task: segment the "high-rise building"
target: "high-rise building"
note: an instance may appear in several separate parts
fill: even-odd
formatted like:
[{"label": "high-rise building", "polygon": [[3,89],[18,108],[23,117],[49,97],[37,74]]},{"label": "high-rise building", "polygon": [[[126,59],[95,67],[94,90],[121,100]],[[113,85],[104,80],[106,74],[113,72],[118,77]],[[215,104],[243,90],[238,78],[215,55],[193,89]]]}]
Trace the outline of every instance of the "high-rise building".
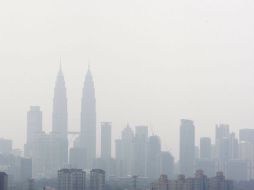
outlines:
[{"label": "high-rise building", "polygon": [[239,144],[239,158],[242,160],[248,161],[249,165],[248,163],[248,168],[249,178],[253,179],[254,177],[254,144],[253,144],[249,142],[244,142],[244,141]]},{"label": "high-rise building", "polygon": [[123,158],[123,152],[124,152],[122,148],[123,147],[122,145],[122,141],[121,139],[117,139],[116,141],[115,139],[115,151],[116,167],[116,174],[119,178],[120,177],[124,176],[123,167],[124,169]]},{"label": "high-rise building", "polygon": [[111,144],[112,142],[111,137],[111,133],[112,123],[110,122],[102,122],[101,125],[101,157],[97,159],[96,160],[95,167],[98,168],[102,169],[106,172],[107,176],[106,177],[113,175],[116,175],[116,161],[112,158],[111,153]]},{"label": "high-rise building", "polygon": [[8,175],[4,172],[0,172],[0,190],[8,190]]},{"label": "high-rise building", "polygon": [[58,159],[57,159],[59,155],[59,150],[61,146],[61,142],[56,139],[55,136],[43,133],[34,142],[32,146],[32,158],[33,178],[46,178],[55,177],[57,176],[57,172],[60,168]]},{"label": "high-rise building", "polygon": [[147,162],[147,151],[148,133],[148,127],[146,126],[137,126],[135,129],[134,147],[134,151],[133,168],[133,174],[135,175],[142,176],[142,177],[146,176]]},{"label": "high-rise building", "polygon": [[30,109],[27,114],[27,135],[26,144],[24,150],[25,148],[25,156],[27,157],[31,157],[31,155],[32,145],[37,138],[42,134],[42,113],[39,106],[31,106]]},{"label": "high-rise building", "polygon": [[161,151],[161,174],[167,175],[169,179],[173,179],[175,174],[174,172],[175,172],[174,162],[174,158],[170,152],[163,151],[162,153]]},{"label": "high-rise building", "polygon": [[67,137],[68,125],[68,120],[67,101],[67,95],[66,90],[65,81],[61,66],[57,76],[55,86],[54,93],[53,106],[52,125],[52,133],[57,134],[62,136]]},{"label": "high-rise building", "polygon": [[228,135],[228,128],[227,124],[226,126],[221,125],[219,129],[217,126],[216,130],[223,131],[222,135],[217,136],[216,143],[216,147],[217,157],[216,157],[218,161],[218,169],[216,170],[226,173],[226,170],[228,161],[232,160],[239,159],[239,146],[238,139],[236,138],[234,133],[229,133]]},{"label": "high-rise building", "polygon": [[[18,168],[20,168],[20,174],[19,172],[20,177],[20,181],[22,182],[26,182],[30,179],[32,178],[32,159],[28,158],[19,158],[19,163]],[[15,171],[16,173],[18,172],[16,171]]]},{"label": "high-rise building", "polygon": [[226,138],[228,138],[230,134],[230,128],[228,124],[220,124],[216,125],[216,140]]},{"label": "high-rise building", "polygon": [[0,153],[5,154],[10,154],[12,151],[12,141],[7,139],[0,138]]},{"label": "high-rise building", "polygon": [[120,177],[124,177],[132,175],[134,171],[134,158],[135,160],[134,153],[134,133],[132,129],[131,129],[129,125],[127,125],[127,127],[123,129],[121,136],[121,139],[117,139],[115,142],[116,163],[117,171],[117,176]]},{"label": "high-rise building", "polygon": [[240,129],[239,134],[239,140],[242,141],[249,142],[254,144],[254,129]]},{"label": "high-rise building", "polygon": [[102,123],[101,124],[101,158],[105,160],[110,160],[111,158],[111,130],[112,124],[109,122],[104,122]]},{"label": "high-rise building", "polygon": [[217,167],[216,163],[217,163],[216,161],[211,159],[201,158],[202,159],[197,159],[195,163],[195,170],[200,170],[204,171],[205,174],[209,177],[214,177],[216,173],[216,165]]},{"label": "high-rise building", "polygon": [[86,75],[83,90],[82,100],[81,111],[81,121],[80,146],[84,148],[85,148],[86,152],[87,160],[86,167],[87,169],[91,169],[95,160],[96,156],[96,106],[95,91],[93,78],[90,69],[88,69],[88,71]]},{"label": "high-rise building", "polygon": [[85,190],[86,184],[86,174],[83,170],[79,169],[62,169],[58,171],[58,190]]},{"label": "high-rise building", "polygon": [[105,171],[100,169],[94,169],[90,171],[90,190],[103,190],[105,186]]},{"label": "high-rise building", "polygon": [[78,147],[74,147],[70,149],[69,158],[69,163],[72,168],[74,168],[85,169],[86,157],[86,152],[84,148]]},{"label": "high-rise building", "polygon": [[208,179],[207,177],[202,170],[197,170],[195,174],[195,176],[193,180],[194,182],[193,186],[195,187],[192,189],[199,190],[208,190]]},{"label": "high-rise building", "polygon": [[181,174],[183,174],[187,176],[192,176],[194,172],[195,154],[195,127],[193,123],[193,121],[184,119],[181,120],[180,133],[180,160],[179,158],[180,170]]},{"label": "high-rise building", "polygon": [[67,101],[67,97],[66,92],[65,81],[61,66],[60,64],[60,69],[57,76],[55,85],[54,94],[53,104],[52,125],[52,134],[53,138],[55,138],[59,145],[59,149],[57,149],[56,158],[52,158],[57,160],[57,162],[56,162],[59,166],[59,168],[63,168],[68,162],[68,122]]},{"label": "high-rise building", "polygon": [[226,174],[227,178],[236,181],[245,181],[249,180],[249,174],[248,165],[250,165],[250,163],[248,161],[244,160],[230,160],[227,164],[227,172]]},{"label": "high-rise building", "polygon": [[147,177],[151,178],[152,179],[158,179],[161,173],[160,174],[161,160],[161,145],[160,138],[157,136],[150,136],[148,142],[147,160]]},{"label": "high-rise building", "polygon": [[15,186],[18,182],[18,184],[22,184],[26,183],[28,179],[32,178],[32,159],[28,158],[24,158],[19,156],[16,156],[12,154],[0,154],[0,163],[1,171],[6,173],[8,176],[8,182],[9,186]]},{"label": "high-rise building", "polygon": [[204,138],[200,138],[200,158],[203,159],[211,159],[212,157],[212,150],[211,139],[207,137],[202,137]]},{"label": "high-rise building", "polygon": [[170,180],[168,180],[168,176],[166,175],[161,175],[158,181],[151,184],[151,188],[149,189],[154,190],[174,190],[171,188],[173,188],[172,184]]},{"label": "high-rise building", "polygon": [[234,181],[226,180],[224,175],[223,172],[217,172],[216,176],[212,178],[210,178],[208,184],[209,190],[232,190],[234,189],[233,182]]},{"label": "high-rise building", "polygon": [[122,156],[122,163],[124,163],[122,166],[122,172],[123,176],[124,176],[132,175],[133,154],[133,149],[134,133],[132,129],[131,129],[129,125],[127,125],[127,127],[122,131],[121,138],[121,146],[122,152],[121,150]]},{"label": "high-rise building", "polygon": [[229,160],[230,156],[230,139],[229,141],[230,133],[230,128],[228,124],[217,124],[215,130],[215,138],[216,154],[215,158],[218,160],[219,164],[217,170],[225,172],[226,168],[227,161]]}]

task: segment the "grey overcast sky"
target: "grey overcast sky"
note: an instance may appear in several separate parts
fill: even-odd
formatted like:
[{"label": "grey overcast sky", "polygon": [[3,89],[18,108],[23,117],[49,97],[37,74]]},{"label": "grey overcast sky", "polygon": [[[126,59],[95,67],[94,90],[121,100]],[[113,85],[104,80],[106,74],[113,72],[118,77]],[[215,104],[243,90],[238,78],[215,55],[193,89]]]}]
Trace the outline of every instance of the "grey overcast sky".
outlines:
[{"label": "grey overcast sky", "polygon": [[0,6],[0,137],[13,138],[15,147],[22,148],[25,141],[26,123],[26,113],[30,105],[40,105],[43,111],[44,117],[43,121],[45,130],[49,131],[51,127],[51,118],[53,91],[55,80],[59,65],[59,57],[61,55],[68,93],[69,113],[69,130],[79,130],[81,92],[89,58],[95,82],[97,103],[98,125],[102,121],[112,121],[114,137],[118,137],[128,121],[132,126],[142,124],[149,125],[154,133],[160,135],[162,139],[163,149],[172,151],[177,158],[178,151],[179,119],[184,118],[194,119],[196,125],[197,139],[201,136],[214,136],[214,127],[216,123],[229,123],[232,130],[237,131],[241,128],[254,128],[254,0],[130,0],[126,1],[116,0],[2,0]]}]

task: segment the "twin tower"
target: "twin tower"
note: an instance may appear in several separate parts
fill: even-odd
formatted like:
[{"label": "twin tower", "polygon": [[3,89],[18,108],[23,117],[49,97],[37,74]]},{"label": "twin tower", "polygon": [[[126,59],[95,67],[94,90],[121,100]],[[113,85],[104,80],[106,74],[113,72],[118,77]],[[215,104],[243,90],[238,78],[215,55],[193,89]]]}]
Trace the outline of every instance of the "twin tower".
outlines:
[{"label": "twin tower", "polygon": [[[87,169],[91,169],[94,161],[96,157],[96,103],[94,83],[90,68],[88,68],[85,78],[82,95],[81,105],[80,126],[80,133],[79,137],[75,146],[81,150],[83,150],[86,156],[85,165]],[[65,81],[61,65],[56,81],[54,93],[53,107],[52,126],[52,134],[56,135],[63,138],[67,139],[68,135],[68,116],[67,95]],[[66,156],[68,157],[68,152]]]}]

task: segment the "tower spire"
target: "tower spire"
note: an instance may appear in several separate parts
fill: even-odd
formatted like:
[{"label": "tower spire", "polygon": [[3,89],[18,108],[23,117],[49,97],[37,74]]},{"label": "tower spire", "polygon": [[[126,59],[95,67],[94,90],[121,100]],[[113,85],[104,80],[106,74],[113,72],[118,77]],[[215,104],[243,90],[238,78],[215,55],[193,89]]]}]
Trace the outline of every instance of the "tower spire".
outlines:
[{"label": "tower spire", "polygon": [[60,55],[60,59],[59,70],[62,71],[62,59]]},{"label": "tower spire", "polygon": [[88,71],[90,71],[91,61],[89,56],[88,59]]},{"label": "tower spire", "polygon": [[59,60],[59,74],[58,72],[59,75],[63,75],[62,68],[62,59],[60,55]]}]

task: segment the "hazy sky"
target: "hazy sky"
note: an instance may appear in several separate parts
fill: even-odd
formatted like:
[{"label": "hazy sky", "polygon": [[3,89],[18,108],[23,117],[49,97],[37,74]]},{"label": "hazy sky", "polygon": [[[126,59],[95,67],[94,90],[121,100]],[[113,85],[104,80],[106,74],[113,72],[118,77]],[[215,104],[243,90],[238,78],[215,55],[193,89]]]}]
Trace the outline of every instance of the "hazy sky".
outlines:
[{"label": "hazy sky", "polygon": [[179,143],[179,123],[181,118],[189,118],[195,121],[197,136],[214,136],[214,127],[216,123],[229,123],[232,130],[236,131],[240,128],[254,128],[254,0],[248,0],[86,0],[1,0],[0,6],[0,137],[13,138],[15,147],[22,147],[25,141],[26,125],[26,113],[30,105],[40,105],[44,115],[44,128],[49,131],[51,127],[51,118],[53,91],[55,80],[59,65],[59,56],[62,56],[63,68],[68,89],[69,121],[69,130],[79,130],[81,92],[89,57],[95,82],[97,103],[98,127],[101,121],[113,121],[114,137],[118,137],[128,121],[132,126],[142,124],[149,125],[155,134],[162,136],[163,149],[170,150],[177,156]]}]

